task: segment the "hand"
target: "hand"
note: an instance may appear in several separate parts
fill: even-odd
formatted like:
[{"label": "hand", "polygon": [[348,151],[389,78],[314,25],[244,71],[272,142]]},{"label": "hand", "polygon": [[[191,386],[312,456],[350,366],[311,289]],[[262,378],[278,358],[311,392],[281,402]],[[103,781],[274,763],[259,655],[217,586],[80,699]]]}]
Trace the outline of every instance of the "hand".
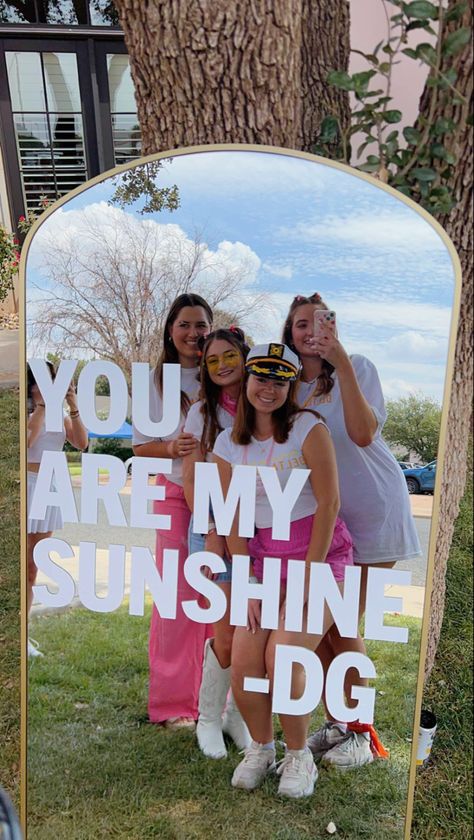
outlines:
[{"label": "hand", "polygon": [[170,441],[169,448],[168,450],[171,458],[182,458],[192,453],[193,451],[199,444],[198,440],[190,433],[181,432],[178,437]]},{"label": "hand", "polygon": [[248,612],[247,629],[253,633],[260,629],[261,617],[261,601],[257,599],[250,599],[248,602]]},{"label": "hand", "polygon": [[70,410],[73,411],[77,410],[77,398],[75,386],[72,380],[67,391],[65,397],[66,402]]},{"label": "hand", "polygon": [[350,362],[349,358],[344,348],[333,331],[322,324],[319,335],[314,337],[310,341],[310,346],[319,356],[329,362],[335,368],[346,362]]}]

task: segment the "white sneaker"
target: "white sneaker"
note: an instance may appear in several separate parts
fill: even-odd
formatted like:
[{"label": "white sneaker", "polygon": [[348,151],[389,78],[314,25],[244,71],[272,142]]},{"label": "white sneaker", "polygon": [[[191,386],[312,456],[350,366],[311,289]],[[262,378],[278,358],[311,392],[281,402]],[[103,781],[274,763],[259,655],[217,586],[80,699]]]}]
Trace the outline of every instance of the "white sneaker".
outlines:
[{"label": "white sneaker", "polygon": [[252,790],[260,786],[269,772],[275,769],[275,751],[269,748],[265,749],[262,744],[252,741],[250,745],[245,751],[245,757],[236,768],[232,777],[231,783],[233,787],[239,788],[247,790]]},{"label": "white sneaker", "polygon": [[307,740],[307,746],[311,751],[315,759],[320,759],[322,755],[340,743],[347,738],[347,730],[343,729],[336,723],[330,721],[326,721],[323,726],[314,732]]},{"label": "white sneaker", "polygon": [[315,783],[318,777],[318,772],[312,754],[308,749],[291,751],[287,750],[285,756],[278,766],[277,774],[281,776],[278,791],[279,795],[295,798],[299,798],[309,796],[313,793]]},{"label": "white sneaker", "polygon": [[29,638],[28,643],[27,649],[29,658],[43,657],[44,655],[39,649],[39,645],[37,641]]},{"label": "white sneaker", "polygon": [[370,735],[367,733],[358,733],[348,730],[348,734],[345,740],[324,754],[322,760],[325,765],[336,768],[340,770],[346,770],[356,768],[372,762],[374,758],[370,746]]},{"label": "white sneaker", "polygon": [[237,747],[241,750],[247,749],[250,745],[252,740],[248,729],[235,702],[232,691],[230,691],[222,723],[222,731],[230,736]]}]

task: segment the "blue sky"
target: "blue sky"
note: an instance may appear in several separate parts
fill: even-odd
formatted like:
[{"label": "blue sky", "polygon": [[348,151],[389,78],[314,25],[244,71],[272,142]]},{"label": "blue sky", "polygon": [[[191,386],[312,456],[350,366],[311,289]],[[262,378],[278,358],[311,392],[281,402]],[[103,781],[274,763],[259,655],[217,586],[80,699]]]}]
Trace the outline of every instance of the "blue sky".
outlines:
[{"label": "blue sky", "polygon": [[[139,215],[140,202],[125,211],[138,225],[157,224],[165,233],[179,230],[182,240],[193,240],[197,232],[206,245],[209,259],[228,259],[234,266],[245,262],[241,293],[250,302],[256,293],[267,292],[268,305],[265,317],[249,315],[246,325],[255,340],[278,340],[282,321],[293,296],[318,291],[336,313],[340,337],[349,352],[365,353],[378,366],[386,396],[395,397],[415,389],[441,400],[454,284],[452,263],[446,247],[432,227],[412,209],[372,183],[323,164],[287,156],[266,153],[228,151],[179,156],[163,163],[158,179],[160,186],[178,185],[181,205],[178,211]],[[68,202],[48,219],[35,238],[29,253],[27,282],[45,286],[39,268],[46,236],[59,236],[73,226],[80,235],[81,216],[105,223],[111,213],[123,213],[107,204],[115,188],[109,178]]]}]

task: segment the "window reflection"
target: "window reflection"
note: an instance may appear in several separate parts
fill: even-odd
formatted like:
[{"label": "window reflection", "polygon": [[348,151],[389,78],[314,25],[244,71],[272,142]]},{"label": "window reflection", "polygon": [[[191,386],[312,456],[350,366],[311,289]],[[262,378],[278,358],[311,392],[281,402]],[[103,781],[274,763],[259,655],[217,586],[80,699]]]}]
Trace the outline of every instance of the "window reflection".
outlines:
[{"label": "window reflection", "polygon": [[25,200],[28,209],[36,210],[42,195],[54,200],[88,179],[85,155],[83,125],[76,58],[75,54],[37,53],[12,53],[6,53],[8,75],[20,170]]},{"label": "window reflection", "polygon": [[16,2],[8,2],[8,0],[0,0],[0,23],[40,23],[74,25],[119,26],[118,14],[111,0],[92,0],[88,3],[83,0],[16,0]]},{"label": "window reflection", "polygon": [[115,164],[122,164],[141,155],[141,137],[137,117],[133,83],[131,78],[128,54],[107,54],[107,62],[114,154]]}]

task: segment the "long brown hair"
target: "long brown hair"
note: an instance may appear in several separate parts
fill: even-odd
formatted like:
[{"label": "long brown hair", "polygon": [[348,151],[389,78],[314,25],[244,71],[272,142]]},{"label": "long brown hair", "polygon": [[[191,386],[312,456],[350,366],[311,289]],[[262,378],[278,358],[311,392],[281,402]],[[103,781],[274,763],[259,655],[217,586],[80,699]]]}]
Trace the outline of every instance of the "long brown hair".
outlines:
[{"label": "long brown hair", "polygon": [[[300,306],[307,304],[317,305],[323,310],[329,310],[329,308],[317,292],[308,297],[301,295],[297,295],[292,302],[288,314],[284,323],[282,334],[282,342],[288,346],[295,352],[297,352],[292,341],[292,331],[295,313]],[[317,386],[314,396],[319,396],[327,394],[331,391],[334,385],[334,380],[332,375],[334,372],[334,367],[327,361],[321,358],[322,366],[322,371],[318,377]]]},{"label": "long brown hair", "polygon": [[220,328],[211,333],[205,338],[201,337],[198,341],[198,346],[202,352],[200,374],[201,384],[199,398],[202,402],[200,410],[204,420],[204,424],[201,439],[201,447],[203,452],[212,450],[217,436],[222,430],[217,414],[221,386],[214,383],[209,375],[206,365],[206,355],[212,340],[224,340],[234,347],[239,353],[242,359],[242,385],[245,379],[244,364],[248,353],[250,349],[246,341],[244,332],[238,327],[229,328]]},{"label": "long brown hair", "polygon": [[[163,364],[168,363],[179,363],[179,354],[174,344],[171,339],[170,329],[179,316],[179,312],[185,307],[202,307],[208,316],[210,326],[212,326],[213,316],[212,310],[208,303],[198,294],[190,293],[185,293],[180,295],[175,299],[170,308],[166,318],[163,330],[163,348],[155,368],[154,377],[155,385],[159,393],[162,394]],[[189,397],[181,390],[181,410],[184,415],[189,410],[190,402]]]},{"label": "long brown hair", "polygon": [[[302,409],[296,402],[295,398],[297,385],[297,381],[291,382],[285,404],[272,413],[272,423],[273,437],[276,443],[285,443],[293,426],[296,416],[304,411],[312,414],[318,418],[322,419],[318,412],[310,409]],[[237,412],[231,434],[231,438],[234,443],[241,445],[247,445],[251,442],[251,438],[255,431],[255,410],[247,398],[246,387],[249,375],[254,374],[247,374],[238,403]]]}]

